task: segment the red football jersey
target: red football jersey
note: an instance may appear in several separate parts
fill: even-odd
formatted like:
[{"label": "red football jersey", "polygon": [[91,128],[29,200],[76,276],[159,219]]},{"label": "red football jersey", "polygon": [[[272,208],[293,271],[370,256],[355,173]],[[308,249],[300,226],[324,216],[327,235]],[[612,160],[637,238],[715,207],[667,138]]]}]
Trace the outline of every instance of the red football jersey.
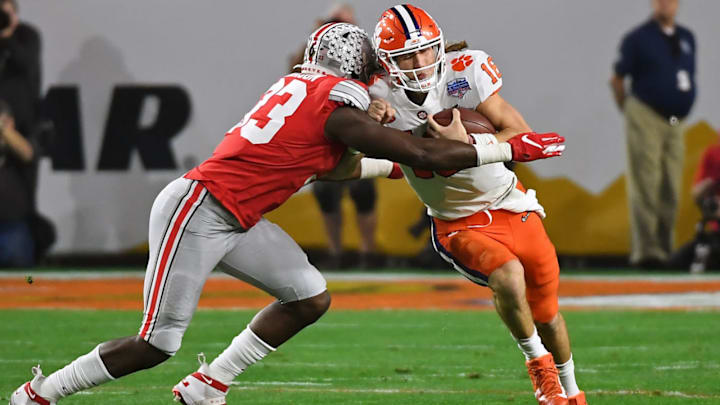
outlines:
[{"label": "red football jersey", "polygon": [[304,185],[319,176],[328,173],[337,165],[346,149],[345,144],[329,141],[324,135],[325,124],[330,114],[338,107],[346,105],[367,110],[370,100],[366,86],[358,81],[331,76],[300,74],[291,74],[282,78],[269,89],[255,106],[239,123],[229,130],[210,158],[186,174],[186,178],[201,181],[211,194],[233,213],[243,227],[247,230],[260,220],[263,214],[279,206]]}]

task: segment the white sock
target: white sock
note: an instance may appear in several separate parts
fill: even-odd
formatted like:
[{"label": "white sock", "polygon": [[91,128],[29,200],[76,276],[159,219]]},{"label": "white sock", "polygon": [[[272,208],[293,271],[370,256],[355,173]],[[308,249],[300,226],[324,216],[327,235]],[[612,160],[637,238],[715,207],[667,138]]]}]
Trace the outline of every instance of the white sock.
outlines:
[{"label": "white sock", "polygon": [[576,382],[574,370],[574,362],[571,354],[570,359],[566,362],[562,364],[555,364],[558,370],[561,383],[567,394],[569,398],[570,397],[577,395],[580,391],[578,386]]},{"label": "white sock", "polygon": [[107,370],[99,354],[99,344],[90,352],[78,358],[63,368],[53,373],[47,377],[36,391],[39,395],[54,402],[62,398],[82,390],[97,386],[106,382],[114,379]]},{"label": "white sock", "polygon": [[209,376],[225,384],[229,383],[251,365],[259,361],[271,352],[276,350],[257,336],[248,326],[239,335],[234,338],[232,342],[209,366]]},{"label": "white sock", "polygon": [[549,353],[544,346],[538,334],[536,329],[534,328],[531,336],[525,339],[520,339],[513,337],[517,343],[519,348],[524,354],[527,361],[543,356]]}]

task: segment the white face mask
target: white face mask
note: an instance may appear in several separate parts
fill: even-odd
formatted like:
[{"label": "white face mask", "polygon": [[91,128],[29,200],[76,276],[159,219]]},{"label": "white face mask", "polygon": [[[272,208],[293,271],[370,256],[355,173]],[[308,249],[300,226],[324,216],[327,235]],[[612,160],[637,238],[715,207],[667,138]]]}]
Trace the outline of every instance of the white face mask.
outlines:
[{"label": "white face mask", "polygon": [[[405,49],[394,51],[385,51],[381,49],[377,49],[378,56],[388,73],[392,79],[392,83],[397,87],[411,91],[418,92],[428,92],[441,83],[445,73],[445,54],[442,36],[441,34],[439,37],[413,48]],[[396,58],[400,56],[414,53],[430,47],[436,47],[436,53],[435,61],[429,65],[418,68],[410,69],[402,69],[397,65]],[[418,74],[429,69],[433,68],[433,74],[426,78],[420,79]]]}]

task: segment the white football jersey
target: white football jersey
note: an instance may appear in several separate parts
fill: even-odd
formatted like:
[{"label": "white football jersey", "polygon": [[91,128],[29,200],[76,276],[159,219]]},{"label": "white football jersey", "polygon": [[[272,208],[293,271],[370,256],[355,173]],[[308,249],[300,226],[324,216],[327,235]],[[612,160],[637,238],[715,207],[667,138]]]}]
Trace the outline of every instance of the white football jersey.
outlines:
[{"label": "white football jersey", "polygon": [[[500,162],[458,171],[431,172],[401,165],[406,179],[428,210],[429,215],[444,220],[452,220],[469,216],[483,210],[505,209],[514,212],[536,211],[544,217],[544,210],[535,197],[533,189],[525,193],[516,188],[518,178]],[[477,50],[463,50],[446,54],[447,73],[442,83],[430,91],[423,105],[418,105],[409,100],[404,90],[393,86],[385,75],[370,85],[371,98],[385,98],[396,110],[396,118],[387,126],[409,132],[427,123],[427,116],[452,107],[460,107],[474,109],[502,87],[502,76],[490,57],[485,52]],[[480,135],[475,139],[487,143],[498,143],[493,135]],[[422,136],[422,131],[415,131],[415,136]]]}]

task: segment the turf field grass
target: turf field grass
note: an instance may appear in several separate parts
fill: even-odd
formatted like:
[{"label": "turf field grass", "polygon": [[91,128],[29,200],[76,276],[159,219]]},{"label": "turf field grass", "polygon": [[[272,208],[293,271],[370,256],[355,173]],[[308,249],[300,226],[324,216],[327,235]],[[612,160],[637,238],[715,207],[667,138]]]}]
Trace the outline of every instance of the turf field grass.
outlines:
[{"label": "turf field grass", "polygon": [[[487,311],[331,311],[326,316],[238,378],[227,399],[230,404],[534,404],[530,385],[520,353],[495,314]],[[590,404],[720,404],[720,314],[716,312],[573,311],[565,313],[573,341],[578,378],[582,388],[587,390]],[[2,310],[0,316],[0,403],[6,403],[12,391],[31,376],[30,367],[40,362],[46,375],[107,339],[136,333],[142,314],[132,311]],[[135,374],[64,400],[60,404],[172,404],[170,390],[177,381],[196,368],[196,352],[204,351],[210,359],[217,355],[252,317],[254,311],[201,310],[196,314],[178,354],[167,362],[153,369]]]}]

